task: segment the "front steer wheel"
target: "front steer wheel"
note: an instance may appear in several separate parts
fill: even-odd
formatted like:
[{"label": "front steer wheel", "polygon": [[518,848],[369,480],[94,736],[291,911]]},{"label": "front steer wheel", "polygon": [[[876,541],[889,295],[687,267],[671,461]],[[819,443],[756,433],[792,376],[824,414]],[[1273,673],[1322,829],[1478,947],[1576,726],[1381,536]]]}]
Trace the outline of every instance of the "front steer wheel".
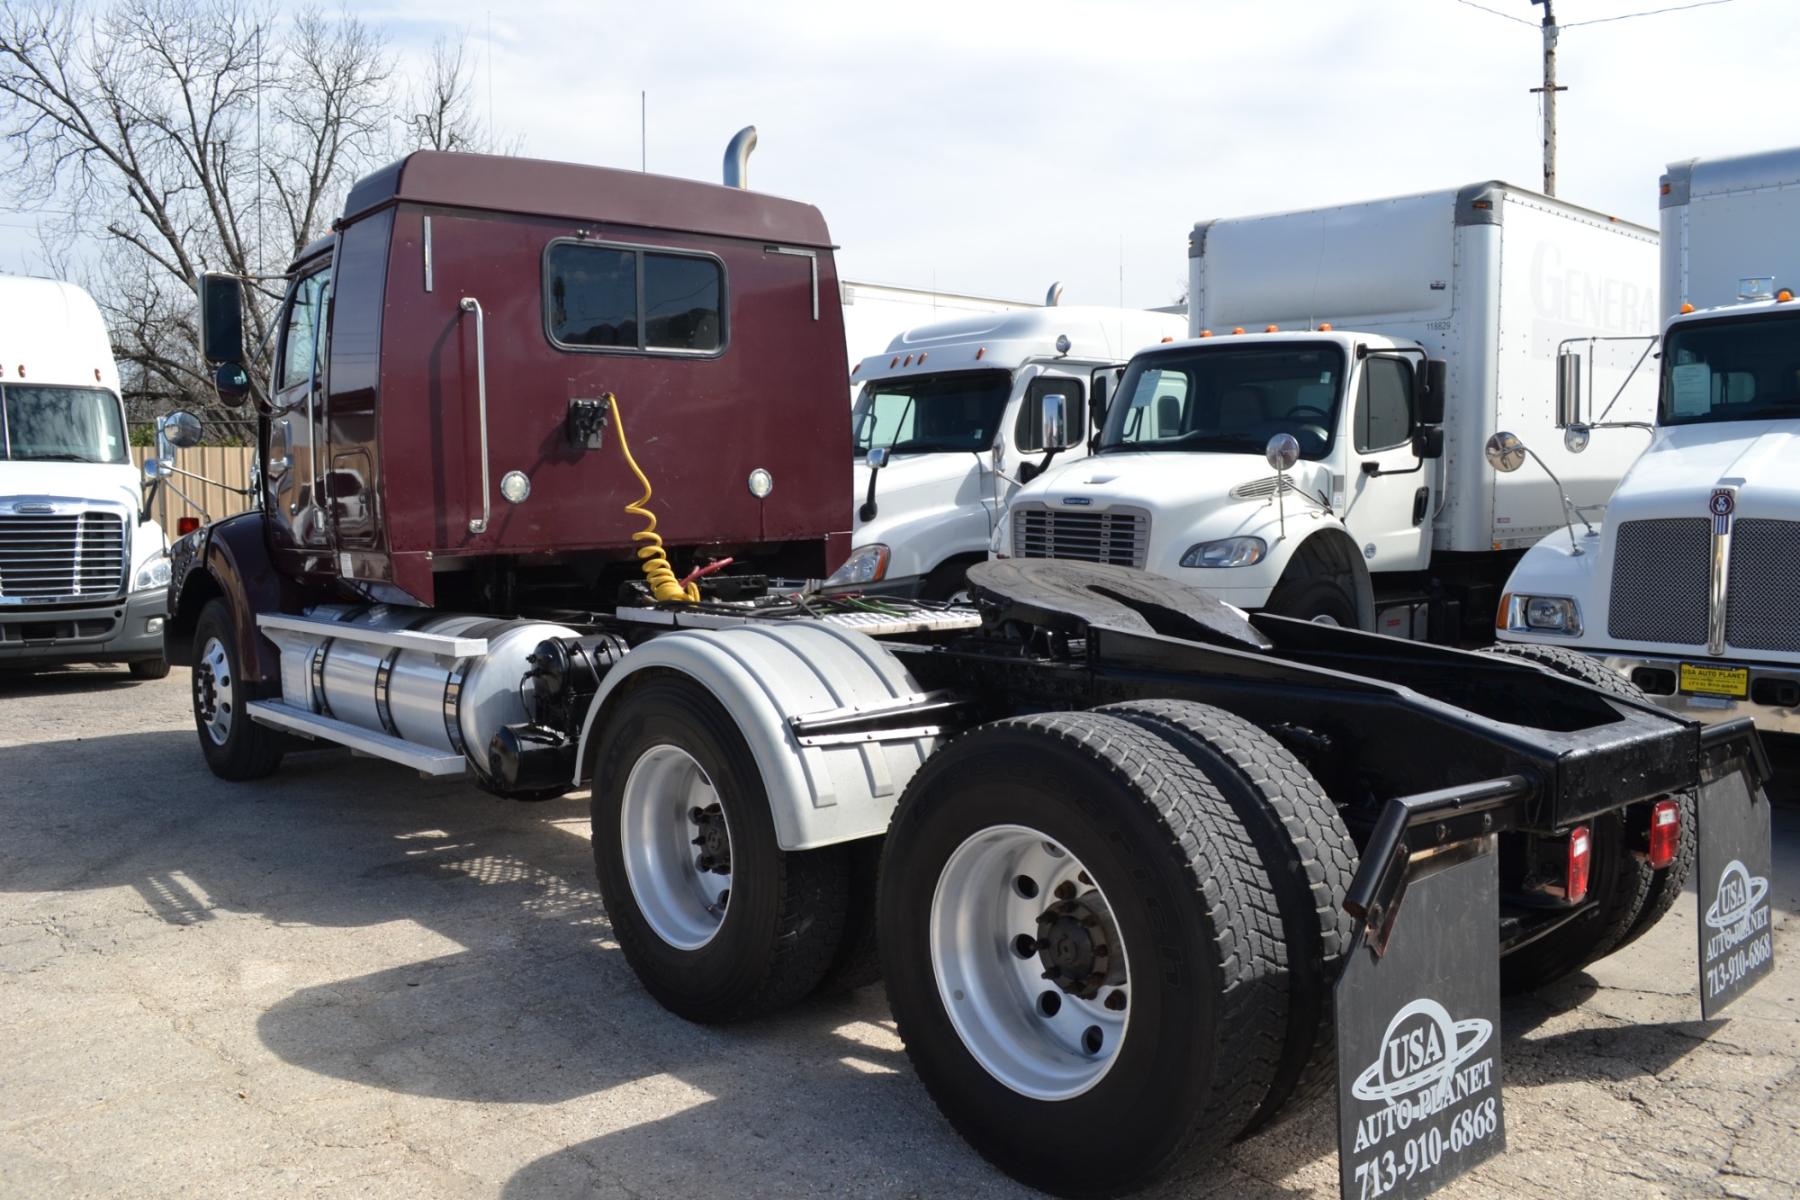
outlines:
[{"label": "front steer wheel", "polygon": [[251,720],[244,706],[252,696],[252,688],[242,673],[229,603],[215,598],[204,607],[196,624],[193,643],[195,650],[191,673],[193,709],[200,744],[210,770],[223,779],[239,782],[264,778],[278,767],[285,749],[284,739],[276,732]]},{"label": "front steer wheel", "polygon": [[1289,1003],[1279,907],[1257,847],[1229,804],[1189,757],[1166,740],[1119,717],[1083,712],[1010,719],[976,729],[930,760],[907,788],[889,832],[882,862],[878,908],[883,975],[905,1050],[942,1113],[979,1152],[1015,1178],[1059,1195],[1130,1192],[1180,1162],[1212,1156],[1246,1127],[1266,1098],[1283,1062]]},{"label": "front steer wheel", "polygon": [[592,831],[599,887],[619,946],[646,989],[665,1007],[685,1018],[713,1024],[777,1010],[812,993],[840,959],[851,895],[853,857],[848,846],[784,853],[778,846],[768,797],[750,747],[727,712],[711,694],[687,677],[669,673],[645,677],[613,706],[602,730],[593,776]]}]

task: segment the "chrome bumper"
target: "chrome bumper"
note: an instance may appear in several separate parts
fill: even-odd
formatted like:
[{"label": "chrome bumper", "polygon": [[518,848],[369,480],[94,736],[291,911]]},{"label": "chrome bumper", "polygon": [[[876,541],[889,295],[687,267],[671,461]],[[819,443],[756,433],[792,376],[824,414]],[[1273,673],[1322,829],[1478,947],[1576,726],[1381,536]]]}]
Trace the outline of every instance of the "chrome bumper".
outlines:
[{"label": "chrome bumper", "polygon": [[[1659,707],[1708,724],[1749,716],[1761,732],[1800,734],[1800,708],[1774,706],[1745,699],[1684,694],[1654,694],[1649,697]],[[1686,658],[1593,652],[1609,667],[1630,679],[1637,668],[1646,667],[1670,671],[1678,677],[1681,662],[1700,663],[1709,666],[1747,669],[1751,688],[1760,680],[1777,680],[1800,685],[1800,667],[1720,659],[1699,656]]]}]

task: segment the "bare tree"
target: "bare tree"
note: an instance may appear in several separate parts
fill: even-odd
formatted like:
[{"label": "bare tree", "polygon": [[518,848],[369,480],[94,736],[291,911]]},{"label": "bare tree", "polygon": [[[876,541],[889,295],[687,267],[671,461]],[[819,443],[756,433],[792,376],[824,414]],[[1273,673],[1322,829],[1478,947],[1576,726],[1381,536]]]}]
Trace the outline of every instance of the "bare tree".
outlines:
[{"label": "bare tree", "polygon": [[[328,226],[350,184],[409,144],[468,149],[486,138],[473,120],[462,46],[435,46],[425,93],[436,98],[428,123],[395,122],[390,59],[381,36],[347,9],[330,16],[309,8],[288,17],[255,0],[116,0],[105,7],[9,0],[0,11],[0,133],[13,153],[6,177],[22,201],[74,214],[64,223],[104,231],[85,278],[109,319],[135,417],[179,402],[206,404],[213,395],[197,350],[192,282],[205,269],[251,277],[279,271]],[[271,306],[250,304],[246,315],[252,374],[267,377]],[[267,298],[280,295],[279,283],[262,285]]]}]

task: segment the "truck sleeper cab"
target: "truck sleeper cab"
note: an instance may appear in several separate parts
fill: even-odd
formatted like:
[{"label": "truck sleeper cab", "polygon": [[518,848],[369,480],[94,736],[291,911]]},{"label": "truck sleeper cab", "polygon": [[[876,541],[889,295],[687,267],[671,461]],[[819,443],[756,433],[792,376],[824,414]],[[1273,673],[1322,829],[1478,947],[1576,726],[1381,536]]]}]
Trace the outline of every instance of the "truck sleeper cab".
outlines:
[{"label": "truck sleeper cab", "polygon": [[8,367],[0,386],[0,668],[86,663],[125,663],[135,678],[154,679],[167,675],[162,632],[169,576],[166,536],[147,515],[147,501],[127,445],[125,412],[109,338],[96,304],[82,289],[59,280],[0,276],[0,358]]},{"label": "truck sleeper cab", "polygon": [[[916,327],[897,336],[886,352],[866,358],[853,369],[852,381],[862,380],[852,415],[855,463],[853,552],[832,579],[876,594],[944,599],[959,591],[966,567],[984,557],[997,520],[1013,494],[1050,460],[1071,461],[1085,456],[1091,430],[1098,430],[1122,363],[1139,348],[1180,337],[1184,321],[1176,314],[1112,308],[1055,306],[967,316]],[[1070,445],[1065,448],[1046,447],[1042,419],[1044,398],[1062,396]]]}]

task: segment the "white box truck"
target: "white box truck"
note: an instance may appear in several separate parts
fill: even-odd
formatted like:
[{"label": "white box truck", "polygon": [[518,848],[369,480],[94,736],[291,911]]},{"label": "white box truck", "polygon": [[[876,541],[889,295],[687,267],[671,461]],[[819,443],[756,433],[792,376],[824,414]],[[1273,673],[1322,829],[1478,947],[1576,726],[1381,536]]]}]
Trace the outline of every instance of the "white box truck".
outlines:
[{"label": "white box truck", "polygon": [[[1351,205],[1199,223],[1190,238],[1190,340],[1141,353],[1126,371],[1091,458],[1052,469],[1016,495],[992,550],[1019,557],[1077,558],[1135,566],[1205,588],[1236,606],[1451,642],[1491,638],[1490,616],[1519,552],[1564,523],[1564,497],[1546,476],[1499,475],[1484,461],[1484,439],[1504,425],[1530,438],[1553,429],[1554,358],[1566,339],[1655,333],[1656,232],[1497,181]],[[1573,503],[1600,506],[1640,448],[1620,440],[1579,456],[1543,447]],[[1628,381],[1630,359],[1603,355],[1596,363],[1596,387],[1622,387],[1613,415],[1647,421],[1655,400],[1647,380]]]},{"label": "white box truck", "polygon": [[169,577],[168,541],[159,525],[147,519],[137,471],[129,453],[118,375],[105,325],[92,298],[71,283],[38,278],[0,275],[0,595],[0,668],[35,668],[68,663],[124,663],[138,679],[166,676],[162,634]]},{"label": "white box truck", "polygon": [[[1066,461],[1086,455],[1091,413],[1103,412],[1108,390],[1126,360],[1143,346],[1174,341],[1186,331],[1182,317],[1173,313],[1091,306],[1047,306],[1007,312],[977,313],[926,324],[899,334],[884,352],[865,358],[851,371],[860,388],[853,412],[855,519],[852,554],[829,581],[883,594],[946,600],[960,590],[967,565],[985,558],[996,521],[1014,491],[1055,458]],[[1061,396],[1071,433],[1067,447],[1047,451],[1042,420],[1044,397]]]},{"label": "white box truck", "polygon": [[[1800,147],[1751,155],[1673,163],[1661,180],[1663,331],[1659,369],[1652,373],[1661,391],[1650,444],[1612,496],[1603,526],[1592,535],[1546,537],[1518,563],[1497,618],[1502,640],[1570,646],[1600,656],[1664,706],[1710,721],[1748,715],[1767,731],[1800,732],[1800,299],[1800,152]],[[1566,396],[1564,437],[1593,454],[1615,442],[1642,440],[1637,430],[1615,430],[1576,395]]]}]

